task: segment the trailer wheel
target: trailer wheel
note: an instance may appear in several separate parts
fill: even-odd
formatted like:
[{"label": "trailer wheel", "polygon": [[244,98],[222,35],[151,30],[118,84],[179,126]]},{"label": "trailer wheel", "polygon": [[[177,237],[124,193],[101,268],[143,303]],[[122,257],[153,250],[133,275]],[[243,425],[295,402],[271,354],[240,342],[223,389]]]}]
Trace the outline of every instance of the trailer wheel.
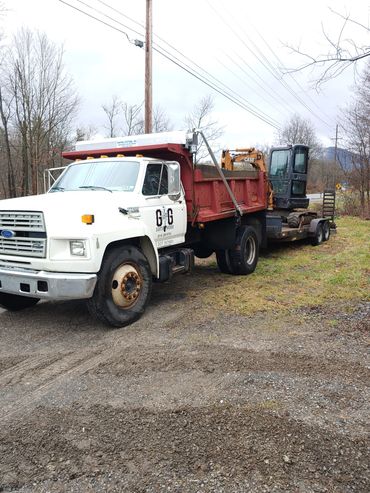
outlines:
[{"label": "trailer wheel", "polygon": [[92,298],[88,300],[88,309],[92,315],[108,325],[115,327],[122,327],[134,322],[143,314],[150,297],[152,285],[152,276],[149,264],[146,258],[140,250],[133,246],[126,246],[122,248],[115,248],[109,251],[104,260]]},{"label": "trailer wheel", "polygon": [[323,235],[323,241],[328,241],[330,237],[330,225],[328,221],[326,221],[322,223]]},{"label": "trailer wheel", "polygon": [[323,231],[323,227],[321,223],[319,223],[316,228],[316,231],[314,237],[313,237],[311,242],[313,246],[317,246],[321,244],[323,241],[324,235]]},{"label": "trailer wheel", "polygon": [[226,250],[217,250],[216,253],[216,258],[218,267],[221,272],[227,274],[232,274],[233,272],[230,256],[230,252],[227,248]]},{"label": "trailer wheel", "polygon": [[258,261],[259,253],[259,245],[257,233],[253,227],[249,226],[240,228],[234,248],[230,250],[230,259],[231,261],[233,274],[242,275],[247,275],[252,273],[255,269]]},{"label": "trailer wheel", "polygon": [[27,308],[31,307],[37,304],[39,300],[39,298],[26,297],[24,296],[6,293],[0,293],[0,307],[1,307],[9,311],[20,311]]}]

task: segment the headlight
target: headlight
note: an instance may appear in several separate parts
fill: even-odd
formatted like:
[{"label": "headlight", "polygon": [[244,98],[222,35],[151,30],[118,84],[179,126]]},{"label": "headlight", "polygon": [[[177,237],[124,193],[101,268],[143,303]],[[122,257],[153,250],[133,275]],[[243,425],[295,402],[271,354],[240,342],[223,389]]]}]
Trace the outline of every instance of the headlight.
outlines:
[{"label": "headlight", "polygon": [[69,242],[70,244],[70,251],[71,255],[76,256],[85,256],[86,252],[86,246],[85,241],[79,240],[73,240]]}]

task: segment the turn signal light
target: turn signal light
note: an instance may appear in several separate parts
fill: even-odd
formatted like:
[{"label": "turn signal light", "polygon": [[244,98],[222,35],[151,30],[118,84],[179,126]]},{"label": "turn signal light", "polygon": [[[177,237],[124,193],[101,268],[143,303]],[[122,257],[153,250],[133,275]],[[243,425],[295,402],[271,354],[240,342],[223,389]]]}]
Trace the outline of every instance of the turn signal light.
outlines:
[{"label": "turn signal light", "polygon": [[94,215],[88,214],[86,214],[81,216],[81,219],[83,223],[90,225],[94,223]]}]

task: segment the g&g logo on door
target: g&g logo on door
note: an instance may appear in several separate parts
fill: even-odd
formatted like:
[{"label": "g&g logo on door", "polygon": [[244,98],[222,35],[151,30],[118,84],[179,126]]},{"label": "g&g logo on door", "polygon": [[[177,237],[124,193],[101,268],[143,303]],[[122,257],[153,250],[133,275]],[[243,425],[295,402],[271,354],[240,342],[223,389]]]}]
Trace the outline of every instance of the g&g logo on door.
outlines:
[{"label": "g&g logo on door", "polygon": [[166,231],[174,228],[173,221],[173,210],[170,208],[167,209],[165,208],[161,209],[157,209],[156,212],[156,226],[157,226],[156,230],[157,232],[163,230],[163,232],[167,232]]}]

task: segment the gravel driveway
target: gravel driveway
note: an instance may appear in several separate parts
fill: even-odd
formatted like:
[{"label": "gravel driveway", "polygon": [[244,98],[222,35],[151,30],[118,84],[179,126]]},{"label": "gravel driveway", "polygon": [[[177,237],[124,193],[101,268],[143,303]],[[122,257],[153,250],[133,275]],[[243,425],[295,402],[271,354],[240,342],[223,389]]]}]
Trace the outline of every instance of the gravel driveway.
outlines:
[{"label": "gravel driveway", "polygon": [[[0,491],[39,492],[277,492],[370,492],[369,465],[369,304],[358,303],[349,311],[348,306],[319,308],[296,312],[267,312],[248,317],[220,312],[216,306],[204,306],[201,295],[217,286],[219,278],[214,267],[202,266],[191,276],[179,276],[169,284],[155,286],[151,305],[142,319],[126,329],[108,330],[90,318],[82,302],[44,303],[20,313],[0,312]],[[199,294],[194,294],[194,288],[199,282]]]}]

